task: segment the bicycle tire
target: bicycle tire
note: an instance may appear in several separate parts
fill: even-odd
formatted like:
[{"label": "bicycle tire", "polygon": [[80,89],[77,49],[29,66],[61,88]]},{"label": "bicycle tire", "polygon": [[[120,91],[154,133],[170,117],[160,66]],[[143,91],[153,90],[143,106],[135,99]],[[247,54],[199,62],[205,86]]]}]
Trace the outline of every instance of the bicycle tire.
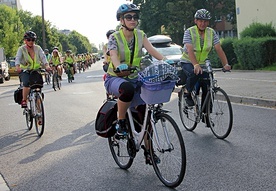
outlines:
[{"label": "bicycle tire", "polygon": [[25,108],[24,113],[26,121],[27,129],[30,130],[32,129],[33,123],[33,118],[31,112],[31,104],[29,100],[27,103],[27,108]]},{"label": "bicycle tire", "polygon": [[57,76],[57,86],[60,91],[61,88],[61,81],[59,76]]},{"label": "bicycle tire", "polygon": [[52,77],[53,89],[56,91],[58,87],[57,82],[58,84],[57,77],[57,73],[55,72]]},{"label": "bicycle tire", "polygon": [[[156,115],[156,123],[151,125],[155,125],[155,130],[158,132],[148,133],[153,135],[151,140],[149,144],[150,146],[150,153],[153,165],[154,170],[156,174],[160,180],[165,186],[173,188],[181,184],[184,178],[186,170],[186,152],[183,137],[176,123],[172,117],[165,113],[160,113]],[[153,160],[155,154],[161,160],[159,161]],[[157,146],[156,141],[158,139],[160,147]],[[168,145],[168,140],[170,141]]]},{"label": "bicycle tire", "polygon": [[[35,108],[36,110],[35,123],[37,135],[40,137],[42,136],[44,132],[45,120],[44,110],[43,101],[42,97],[40,92],[36,92],[35,99]],[[39,122],[39,121],[41,121],[40,125]],[[40,120],[38,119],[41,118]]]},{"label": "bicycle tire", "polygon": [[216,137],[220,139],[225,139],[230,133],[232,128],[233,120],[233,112],[231,103],[229,98],[226,92],[222,89],[218,87],[219,88],[214,88],[213,95],[213,100],[211,103],[211,96],[208,96],[207,113],[207,117],[211,130]]},{"label": "bicycle tire", "polygon": [[197,124],[198,112],[197,114],[198,108],[197,110],[198,106],[196,102],[195,105],[196,106],[188,106],[184,98],[184,86],[178,94],[178,105],[180,117],[182,123],[186,130],[191,131],[192,131],[196,128],[198,123]]},{"label": "bicycle tire", "polygon": [[50,75],[49,74],[45,74],[45,78],[47,85],[50,84]]}]

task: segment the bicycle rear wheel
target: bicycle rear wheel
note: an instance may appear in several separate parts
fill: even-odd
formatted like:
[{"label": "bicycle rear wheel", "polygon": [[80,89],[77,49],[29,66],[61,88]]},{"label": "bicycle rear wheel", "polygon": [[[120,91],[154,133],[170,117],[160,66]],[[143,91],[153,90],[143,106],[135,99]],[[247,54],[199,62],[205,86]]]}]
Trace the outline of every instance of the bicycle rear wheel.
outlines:
[{"label": "bicycle rear wheel", "polygon": [[[161,113],[156,116],[156,121],[154,130],[157,131],[152,133],[152,139],[150,142],[150,152],[154,169],[156,174],[163,184],[169,187],[177,187],[183,181],[186,169],[186,154],[184,142],[182,135],[175,121],[169,115],[164,113]],[[153,160],[156,156],[161,160]]]},{"label": "bicycle rear wheel", "polygon": [[128,139],[115,139],[115,136],[111,137],[109,137],[108,140],[109,145],[113,158],[118,166],[123,169],[127,169],[131,167],[134,158],[129,155],[128,148]]},{"label": "bicycle rear wheel", "polygon": [[197,124],[197,123],[196,119],[198,115],[197,112],[197,104],[194,105],[196,106],[188,106],[184,98],[184,88],[182,88],[180,92],[178,94],[179,98],[178,99],[179,114],[180,114],[181,121],[183,125],[188,131],[192,131],[196,128]]},{"label": "bicycle rear wheel", "polygon": [[207,106],[207,114],[208,116],[209,124],[213,133],[217,138],[222,139],[226,138],[230,133],[232,128],[233,120],[233,113],[231,104],[230,100],[228,96],[224,90],[220,88],[215,88],[214,91],[213,95],[213,99],[209,99],[211,98],[209,95],[209,98]]},{"label": "bicycle rear wheel", "polygon": [[41,137],[42,136],[44,132],[45,118],[44,113],[43,100],[40,92],[36,92],[35,101],[35,107],[36,111],[35,120],[36,131],[39,137]]},{"label": "bicycle rear wheel", "polygon": [[27,108],[24,109],[23,113],[25,116],[27,128],[29,130],[31,130],[33,125],[33,118],[31,112],[31,108],[30,110],[31,106],[30,101],[28,101],[27,104]]}]

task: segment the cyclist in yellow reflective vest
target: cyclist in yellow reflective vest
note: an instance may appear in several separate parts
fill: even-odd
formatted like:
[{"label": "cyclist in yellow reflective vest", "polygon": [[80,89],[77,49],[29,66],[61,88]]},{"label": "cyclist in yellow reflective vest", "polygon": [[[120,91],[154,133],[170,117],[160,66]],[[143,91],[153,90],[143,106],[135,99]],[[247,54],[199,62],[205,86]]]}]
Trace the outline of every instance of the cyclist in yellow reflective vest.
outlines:
[{"label": "cyclist in yellow reflective vest", "polygon": [[[104,60],[103,63],[103,69],[106,73],[107,72],[108,66],[111,60],[110,58],[110,54],[107,49],[107,45],[106,43],[103,47]],[[107,39],[109,39],[109,36],[115,32],[115,30],[108,30],[106,34]]]},{"label": "cyclist in yellow reflective vest", "polygon": [[49,64],[52,64],[53,71],[54,70],[58,72],[58,76],[60,79],[61,80],[63,79],[61,78],[62,74],[63,70],[62,72],[61,62],[61,58],[58,50],[56,49],[55,48],[52,52],[52,56],[49,62],[51,63]]},{"label": "cyclist in yellow reflective vest", "polygon": [[72,56],[72,51],[70,50],[68,50],[67,49],[66,54],[64,58],[64,63],[67,63],[68,70],[71,71],[72,77],[73,81],[74,79],[74,72],[75,74],[74,62],[75,62],[73,54]]},{"label": "cyclist in yellow reflective vest", "polygon": [[46,68],[46,70],[50,70],[49,64],[46,57],[44,52],[40,46],[35,44],[35,41],[37,38],[36,34],[32,31],[27,31],[24,35],[24,45],[20,46],[17,52],[15,60],[16,69],[19,74],[20,79],[23,84],[22,98],[21,107],[26,109],[27,105],[27,97],[29,93],[30,90],[29,85],[29,81],[30,73],[27,71],[37,70],[41,68],[41,65],[44,65]]},{"label": "cyclist in yellow reflective vest", "polygon": [[[194,106],[194,101],[192,100],[191,93],[198,81],[199,77],[208,77],[207,74],[202,72],[202,67],[204,67],[205,61],[208,57],[208,55],[213,47],[214,47],[222,63],[225,70],[230,70],[231,66],[229,65],[225,54],[220,44],[219,37],[213,29],[208,27],[211,16],[209,12],[205,9],[197,10],[194,16],[194,21],[196,25],[191,27],[187,29],[184,33],[183,41],[184,47],[183,55],[181,59],[182,63],[182,67],[187,76],[186,83],[186,91],[184,97],[186,101],[189,106]],[[207,84],[201,84],[202,90],[202,101],[204,101],[207,91]]]},{"label": "cyclist in yellow reflective vest", "polygon": [[[142,49],[143,47],[154,57],[158,60],[162,60],[163,56],[154,48],[147,38],[144,32],[135,28],[138,26],[139,15],[140,11],[136,5],[132,4],[123,4],[118,8],[116,16],[118,21],[120,21],[122,27],[117,31],[110,35],[108,43],[108,50],[110,53],[110,61],[105,82],[105,87],[107,92],[118,97],[117,105],[118,107],[118,112],[117,133],[118,137],[125,136],[127,135],[126,122],[126,112],[129,107],[136,107],[139,113],[144,112],[145,105],[138,92],[135,91],[137,84],[138,79],[137,70],[133,73],[126,72],[122,72],[122,70],[126,69],[130,66],[137,66],[139,71],[140,67],[140,63],[142,56]],[[121,73],[115,73],[114,70],[119,70]]]}]

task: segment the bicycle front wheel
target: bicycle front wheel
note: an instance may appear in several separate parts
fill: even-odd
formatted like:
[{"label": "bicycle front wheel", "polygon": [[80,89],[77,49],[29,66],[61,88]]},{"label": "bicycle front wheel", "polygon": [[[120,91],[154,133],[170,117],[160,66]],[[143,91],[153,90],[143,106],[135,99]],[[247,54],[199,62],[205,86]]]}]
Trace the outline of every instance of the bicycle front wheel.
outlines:
[{"label": "bicycle front wheel", "polygon": [[155,126],[154,130],[151,134],[152,134],[152,139],[150,142],[150,152],[154,169],[156,174],[163,184],[169,187],[177,187],[183,181],[186,169],[186,154],[184,142],[182,135],[175,121],[169,115],[164,113],[161,113],[156,116],[156,123],[152,124]]},{"label": "bicycle front wheel", "polygon": [[192,131],[196,128],[197,124],[197,122],[196,120],[198,115],[197,114],[197,104],[194,105],[196,106],[188,106],[184,98],[184,89],[183,87],[179,93],[178,92],[179,96],[178,101],[179,112],[181,120],[181,121],[183,125],[188,131]]},{"label": "bicycle front wheel", "polygon": [[130,156],[128,150],[128,139],[115,139],[115,136],[111,137],[109,137],[108,140],[109,145],[113,158],[118,166],[123,169],[127,169],[130,168],[133,162],[133,157]]},{"label": "bicycle front wheel", "polygon": [[226,138],[230,133],[232,128],[233,120],[233,113],[231,104],[230,100],[228,96],[224,90],[220,88],[215,88],[213,94],[212,93],[213,97],[212,99],[210,95],[209,98],[207,106],[207,112],[209,123],[210,126],[213,133],[217,138],[222,139]]},{"label": "bicycle front wheel", "polygon": [[56,92],[56,89],[57,91],[58,85],[57,73],[54,73],[52,78],[53,88]]},{"label": "bicycle front wheel", "polygon": [[43,100],[41,94],[42,93],[36,93],[35,106],[36,111],[35,120],[36,131],[39,137],[41,137],[42,136],[44,132],[45,118],[44,113]]}]

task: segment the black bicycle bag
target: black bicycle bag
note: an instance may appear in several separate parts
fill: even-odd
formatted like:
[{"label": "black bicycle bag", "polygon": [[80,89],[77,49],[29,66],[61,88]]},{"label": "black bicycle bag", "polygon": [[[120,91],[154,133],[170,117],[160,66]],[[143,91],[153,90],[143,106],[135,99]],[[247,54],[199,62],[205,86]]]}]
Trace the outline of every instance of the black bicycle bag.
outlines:
[{"label": "black bicycle bag", "polygon": [[106,100],[100,108],[97,114],[95,122],[95,130],[97,134],[98,135],[105,138],[111,137],[115,135],[116,131],[117,114],[117,102],[114,100]]}]

